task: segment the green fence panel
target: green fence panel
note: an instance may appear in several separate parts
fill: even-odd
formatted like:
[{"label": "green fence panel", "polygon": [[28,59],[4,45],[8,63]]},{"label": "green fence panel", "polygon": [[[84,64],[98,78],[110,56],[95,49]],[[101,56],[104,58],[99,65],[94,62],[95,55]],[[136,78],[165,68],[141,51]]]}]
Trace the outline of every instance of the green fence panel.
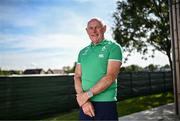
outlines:
[{"label": "green fence panel", "polygon": [[[54,76],[44,76],[38,75],[40,76],[20,76],[0,77],[0,120],[7,119],[41,119],[41,117],[51,114],[58,113],[71,110],[78,107],[75,94],[73,76],[68,76],[66,75],[62,76],[58,75]],[[168,91],[172,90],[173,86],[172,80],[172,76],[171,72],[138,72],[136,73],[121,73],[118,75],[117,82],[118,82],[117,95],[118,100],[122,100],[136,96],[145,95],[155,93]]]}]

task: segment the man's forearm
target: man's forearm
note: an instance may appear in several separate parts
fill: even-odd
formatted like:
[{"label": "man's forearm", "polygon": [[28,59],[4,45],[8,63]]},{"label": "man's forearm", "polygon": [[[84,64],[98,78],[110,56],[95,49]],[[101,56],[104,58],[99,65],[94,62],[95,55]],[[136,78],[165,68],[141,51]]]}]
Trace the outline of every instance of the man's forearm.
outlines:
[{"label": "man's forearm", "polygon": [[[109,87],[114,81],[116,76],[108,75],[107,75],[103,77],[95,86],[90,89],[93,94],[94,95],[95,95],[102,92],[103,91]],[[88,92],[83,92],[85,93],[81,93],[77,94],[77,100],[79,105],[81,106],[87,102],[89,100],[90,96],[89,97]]]},{"label": "man's forearm", "polygon": [[75,89],[77,94],[84,92],[83,91],[82,86],[82,82],[80,77],[74,76]]},{"label": "man's forearm", "polygon": [[113,85],[111,84],[115,81],[116,77],[115,75],[107,75],[103,77],[95,86],[91,88],[91,93],[92,91],[93,95],[95,95],[100,93],[106,89],[111,85]]}]

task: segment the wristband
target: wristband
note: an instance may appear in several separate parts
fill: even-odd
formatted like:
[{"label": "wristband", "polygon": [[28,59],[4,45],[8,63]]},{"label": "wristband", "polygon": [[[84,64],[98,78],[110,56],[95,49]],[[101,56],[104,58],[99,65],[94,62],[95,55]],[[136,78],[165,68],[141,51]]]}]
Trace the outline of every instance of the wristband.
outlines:
[{"label": "wristband", "polygon": [[87,90],[87,94],[89,98],[93,97],[93,93],[89,90],[88,92]]}]

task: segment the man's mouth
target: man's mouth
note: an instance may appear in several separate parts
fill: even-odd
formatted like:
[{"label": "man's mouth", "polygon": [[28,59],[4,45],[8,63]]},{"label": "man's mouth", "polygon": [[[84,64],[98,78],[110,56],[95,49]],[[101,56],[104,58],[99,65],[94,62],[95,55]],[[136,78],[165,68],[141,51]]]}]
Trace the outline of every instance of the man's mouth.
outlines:
[{"label": "man's mouth", "polygon": [[98,34],[92,34],[94,35],[90,35],[93,37],[98,37]]}]

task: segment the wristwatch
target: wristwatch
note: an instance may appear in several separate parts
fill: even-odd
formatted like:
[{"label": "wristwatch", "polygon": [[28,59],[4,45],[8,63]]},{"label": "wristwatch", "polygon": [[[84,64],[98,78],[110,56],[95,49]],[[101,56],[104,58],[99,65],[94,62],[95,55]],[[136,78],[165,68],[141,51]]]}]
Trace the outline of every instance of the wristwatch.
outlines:
[{"label": "wristwatch", "polygon": [[87,90],[87,94],[89,98],[93,97],[93,93],[89,90],[88,92]]}]

